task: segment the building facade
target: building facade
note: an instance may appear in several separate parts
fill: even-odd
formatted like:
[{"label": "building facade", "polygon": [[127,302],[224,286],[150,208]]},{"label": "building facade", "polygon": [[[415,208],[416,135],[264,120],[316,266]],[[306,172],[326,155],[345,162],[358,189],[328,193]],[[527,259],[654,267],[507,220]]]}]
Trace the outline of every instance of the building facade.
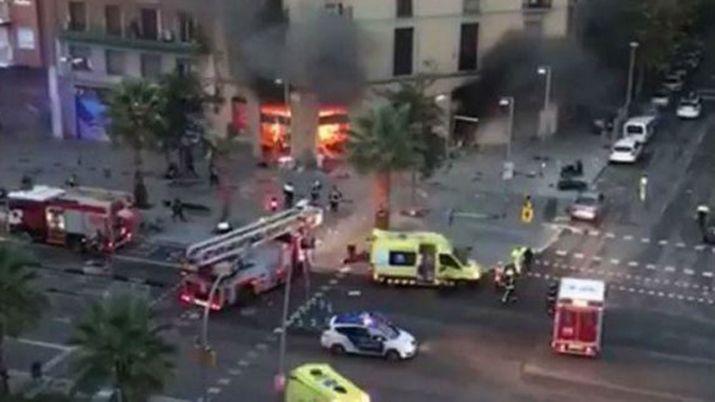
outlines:
[{"label": "building facade", "polygon": [[42,45],[42,36],[38,0],[0,0],[0,67],[20,66],[33,67],[40,67],[44,64]]},{"label": "building facade", "polygon": [[56,107],[55,135],[70,138],[97,140],[108,140],[104,115],[106,95],[110,88],[127,78],[155,80],[165,74],[177,71],[184,73],[195,71],[203,78],[211,67],[212,59],[204,49],[198,23],[193,10],[180,7],[185,3],[174,0],[154,0],[150,1],[130,0],[54,0],[45,3],[44,13],[47,17],[44,22],[48,30],[52,30],[55,41],[50,46],[50,94]]}]

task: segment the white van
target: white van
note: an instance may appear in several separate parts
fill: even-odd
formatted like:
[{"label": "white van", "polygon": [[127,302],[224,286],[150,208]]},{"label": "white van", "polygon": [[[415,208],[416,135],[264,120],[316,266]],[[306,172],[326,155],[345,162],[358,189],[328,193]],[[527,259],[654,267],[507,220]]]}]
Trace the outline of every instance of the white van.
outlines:
[{"label": "white van", "polygon": [[656,116],[637,116],[639,117],[634,117],[627,120],[623,127],[623,136],[626,138],[630,137],[633,138],[642,144],[647,142],[651,137],[654,134],[656,121]]},{"label": "white van", "polygon": [[609,158],[609,162],[614,163],[636,163],[640,157],[642,150],[642,144],[632,137],[627,137],[622,139],[621,139],[614,144],[611,154]]}]

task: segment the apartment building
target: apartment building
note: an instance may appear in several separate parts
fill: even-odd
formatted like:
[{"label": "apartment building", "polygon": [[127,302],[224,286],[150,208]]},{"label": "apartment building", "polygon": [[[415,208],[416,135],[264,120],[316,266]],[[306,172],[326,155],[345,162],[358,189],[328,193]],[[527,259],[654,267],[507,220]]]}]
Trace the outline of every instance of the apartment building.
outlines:
[{"label": "apartment building", "polygon": [[[481,60],[509,31],[522,30],[531,35],[558,37],[568,34],[573,0],[285,0],[284,6],[288,13],[291,24],[299,24],[317,11],[325,10],[352,21],[360,34],[360,58],[371,88],[389,87],[402,80],[408,80],[419,74],[427,75],[435,80],[430,90],[448,112],[454,109],[451,98],[452,91],[478,76]],[[361,113],[373,100],[369,90],[361,103],[348,105],[351,116]],[[315,107],[315,102],[293,103],[293,109]],[[445,130],[450,130],[450,118],[448,113],[445,122]],[[303,128],[303,133],[320,131]],[[313,118],[313,123],[320,120]]]},{"label": "apartment building", "polygon": [[199,32],[200,28],[192,9],[181,8],[188,3],[174,0],[53,0],[45,3],[43,10],[46,16],[45,23],[55,39],[50,54],[53,59],[50,71],[50,94],[57,108],[56,113],[62,118],[55,121],[55,135],[64,137],[94,140],[106,140],[105,102],[108,89],[126,78],[158,79],[162,75],[177,70],[184,73],[196,70],[203,78],[211,68],[211,59],[200,41],[207,32]]},{"label": "apartment building", "polygon": [[41,67],[44,62],[42,54],[40,17],[37,0],[0,0],[0,67],[20,66],[35,67]]}]

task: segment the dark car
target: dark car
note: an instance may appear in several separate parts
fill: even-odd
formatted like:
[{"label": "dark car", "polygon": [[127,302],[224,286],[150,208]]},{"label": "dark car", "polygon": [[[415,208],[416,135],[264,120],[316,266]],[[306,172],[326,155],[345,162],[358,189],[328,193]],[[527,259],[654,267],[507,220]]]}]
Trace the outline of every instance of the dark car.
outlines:
[{"label": "dark car", "polygon": [[703,242],[707,243],[708,244],[715,245],[715,226],[709,226],[704,230],[703,235]]}]

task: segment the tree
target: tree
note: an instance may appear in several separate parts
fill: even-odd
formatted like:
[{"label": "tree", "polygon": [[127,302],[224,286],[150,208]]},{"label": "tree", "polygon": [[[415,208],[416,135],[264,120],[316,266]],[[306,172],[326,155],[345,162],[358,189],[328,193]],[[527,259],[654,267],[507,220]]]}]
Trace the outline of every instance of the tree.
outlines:
[{"label": "tree", "polygon": [[0,376],[2,376],[2,382],[0,390],[0,396],[8,394],[9,390],[6,363],[5,365],[3,342],[5,336],[17,336],[37,323],[47,303],[47,299],[35,284],[36,274],[27,268],[34,263],[29,257],[19,250],[10,247],[4,243],[0,243]]},{"label": "tree", "polygon": [[170,155],[172,151],[179,149],[182,141],[190,132],[194,132],[199,137],[203,135],[204,107],[210,99],[204,92],[199,79],[195,73],[181,74],[178,70],[162,77],[160,82],[165,98],[164,109],[163,113],[166,123],[158,133],[158,138],[161,148],[169,164],[171,159]]},{"label": "tree", "polygon": [[368,114],[358,118],[355,123],[354,129],[350,131],[347,147],[349,162],[362,174],[375,173],[375,194],[378,207],[385,208],[389,215],[390,203],[391,174],[421,166],[423,162],[424,142],[410,130],[410,107],[406,104],[398,106],[387,104],[373,108]]},{"label": "tree", "polygon": [[446,142],[435,129],[444,124],[444,112],[435,101],[434,97],[427,95],[427,90],[435,81],[419,74],[415,79],[408,81],[401,81],[398,88],[384,90],[380,94],[396,107],[400,105],[409,105],[409,124],[415,135],[419,137],[419,141],[424,142],[426,146],[422,148],[422,158],[423,164],[419,168],[423,176],[428,177],[442,164],[445,153],[434,151],[444,147]]},{"label": "tree", "polygon": [[135,200],[139,207],[148,207],[148,199],[141,170],[143,165],[142,152],[147,149],[155,149],[160,144],[161,133],[165,132],[167,123],[165,116],[162,112],[166,109],[166,95],[160,86],[143,80],[125,80],[113,89],[109,98],[107,115],[110,119],[110,136],[114,142],[127,144],[134,151],[135,175],[135,186],[134,190]]},{"label": "tree", "polygon": [[142,402],[154,392],[162,390],[168,379],[173,375],[174,365],[170,359],[176,350],[162,338],[162,334],[169,326],[154,324],[155,316],[146,301],[125,294],[112,297],[92,306],[85,317],[77,326],[71,344],[78,347],[76,357],[73,362],[77,375],[75,390],[95,391],[103,386],[111,385],[119,394],[122,402]]}]

